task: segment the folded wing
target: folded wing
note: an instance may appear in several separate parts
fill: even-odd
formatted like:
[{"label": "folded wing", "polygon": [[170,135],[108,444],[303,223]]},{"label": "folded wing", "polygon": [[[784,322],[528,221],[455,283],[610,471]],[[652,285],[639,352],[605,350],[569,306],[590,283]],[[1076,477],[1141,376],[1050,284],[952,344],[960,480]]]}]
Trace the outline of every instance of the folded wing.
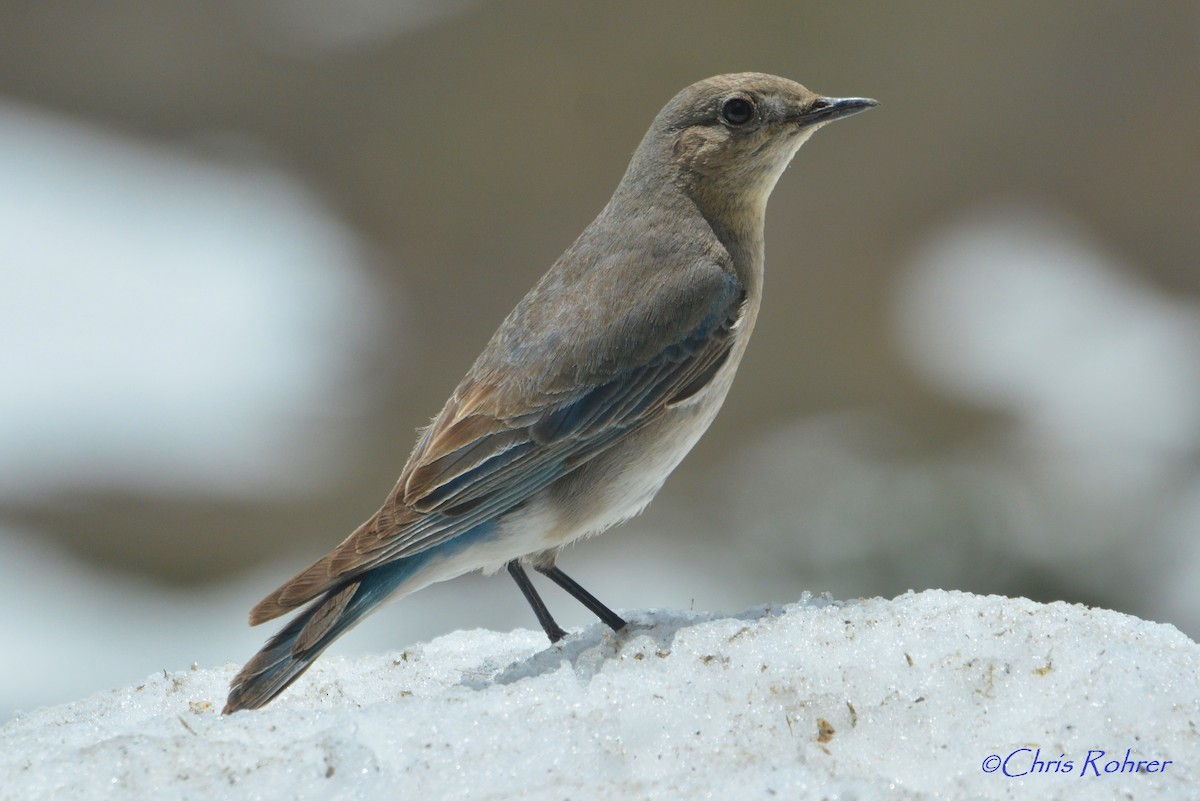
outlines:
[{"label": "folded wing", "polygon": [[[746,296],[734,275],[714,265],[700,265],[640,294],[626,310],[575,308],[553,320],[536,320],[523,313],[529,299],[518,305],[419,442],[385,505],[335,550],[272,593],[251,611],[251,623],[266,621],[295,608],[349,578],[386,562],[422,552],[445,542],[514,507],[656,417],[669,407],[701,391],[728,357]],[[588,326],[590,319],[624,319],[628,326]]]}]

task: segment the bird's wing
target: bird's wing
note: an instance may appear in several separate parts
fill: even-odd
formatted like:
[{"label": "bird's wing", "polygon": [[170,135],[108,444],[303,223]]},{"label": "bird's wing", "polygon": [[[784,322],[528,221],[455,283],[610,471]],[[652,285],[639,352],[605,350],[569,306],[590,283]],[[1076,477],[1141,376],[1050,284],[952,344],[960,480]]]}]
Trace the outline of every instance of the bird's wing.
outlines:
[{"label": "bird's wing", "polygon": [[388,561],[422,552],[463,533],[513,507],[609,447],[671,406],[701,391],[728,357],[746,296],[735,275],[713,264],[704,264],[637,293],[580,292],[575,296],[623,298],[624,309],[598,307],[595,303],[559,304],[553,315],[546,315],[536,293],[550,291],[545,280],[516,308],[420,440],[389,499],[377,514],[333,551],[263,600],[251,613],[252,623],[270,619],[302,604],[345,579]]}]

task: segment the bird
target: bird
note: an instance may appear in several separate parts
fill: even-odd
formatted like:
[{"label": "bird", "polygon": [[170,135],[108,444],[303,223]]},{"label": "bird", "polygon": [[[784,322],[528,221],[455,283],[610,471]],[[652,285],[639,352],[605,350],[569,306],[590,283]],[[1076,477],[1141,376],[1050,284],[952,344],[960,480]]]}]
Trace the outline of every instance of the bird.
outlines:
[{"label": "bird", "polygon": [[424,429],[383,506],[333,550],[262,599],[248,614],[252,626],[303,608],[233,677],[224,714],[262,707],[290,686],[331,643],[384,601],[480,569],[487,575],[505,569],[514,579],[552,644],[566,636],[531,582],[526,567],[548,577],[616,632],[627,622],[563,572],[555,562],[563,547],[640,514],[713,421],[732,383],[757,319],[763,288],[764,222],[768,196],[797,151],[819,127],[878,105],[872,98],[827,98],[783,77],[751,72],[713,76],[681,90],[656,115],[608,203],[504,320],[431,424]]}]

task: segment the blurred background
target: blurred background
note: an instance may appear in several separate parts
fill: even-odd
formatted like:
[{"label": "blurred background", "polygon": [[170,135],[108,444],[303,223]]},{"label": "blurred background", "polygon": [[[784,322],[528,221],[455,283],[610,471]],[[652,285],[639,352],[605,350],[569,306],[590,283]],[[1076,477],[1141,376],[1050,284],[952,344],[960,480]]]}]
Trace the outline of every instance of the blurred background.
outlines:
[{"label": "blurred background", "polygon": [[[1200,633],[1200,5],[1194,2],[812,3],[477,2],[470,0],[253,0],[23,3],[0,2],[0,382],[0,716],[134,682],[157,670],[245,661],[275,627],[247,628],[248,606],[342,539],[384,499],[414,442],[505,314],[603,206],[655,112],[682,86],[721,71],[762,70],[793,78],[825,94],[876,96],[880,109],[821,131],[800,153],[772,196],[767,223],[767,294],[753,343],[720,418],[643,517],[563,555],[563,567],[613,607],[730,610],[825,591],[844,599],[935,587],[1100,605]],[[380,612],[334,647],[344,653],[397,649],[457,628],[537,627],[511,580],[472,576],[428,589]],[[551,609],[569,627],[593,622],[573,600],[542,582]]]}]

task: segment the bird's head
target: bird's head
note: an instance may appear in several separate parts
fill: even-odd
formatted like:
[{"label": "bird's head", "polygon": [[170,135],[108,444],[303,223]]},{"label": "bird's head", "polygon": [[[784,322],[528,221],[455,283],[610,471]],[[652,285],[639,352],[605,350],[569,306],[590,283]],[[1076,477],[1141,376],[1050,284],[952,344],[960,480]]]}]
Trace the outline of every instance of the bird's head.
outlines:
[{"label": "bird's head", "polygon": [[669,173],[671,180],[703,207],[713,210],[741,208],[761,213],[772,188],[800,146],[821,126],[872,107],[878,102],[867,98],[834,98],[821,96],[792,81],[763,73],[741,73],[715,76],[694,84],[681,91],[660,111],[637,152],[651,170]]}]

